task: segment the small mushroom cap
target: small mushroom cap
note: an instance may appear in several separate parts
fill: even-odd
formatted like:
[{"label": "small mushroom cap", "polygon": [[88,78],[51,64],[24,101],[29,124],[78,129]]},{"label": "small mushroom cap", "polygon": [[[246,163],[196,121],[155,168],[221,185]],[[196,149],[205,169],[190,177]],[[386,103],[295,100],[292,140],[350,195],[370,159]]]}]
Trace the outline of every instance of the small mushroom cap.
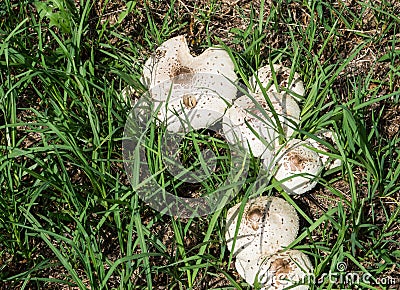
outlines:
[{"label": "small mushroom cap", "polygon": [[288,250],[283,252],[261,257],[258,259],[249,261],[237,259],[235,263],[235,266],[238,272],[250,285],[254,285],[256,280],[261,287],[266,290],[272,289],[277,290],[288,288],[298,284],[299,285],[289,289],[304,290],[309,289],[309,284],[312,279],[311,275],[313,271],[313,267],[310,260],[307,255],[297,250]]},{"label": "small mushroom cap", "polygon": [[316,177],[318,177],[323,169],[323,165],[319,156],[316,152],[309,148],[312,145],[307,141],[303,141],[296,139],[292,139],[282,148],[282,152],[280,152],[280,157],[277,158],[276,166],[277,168],[274,176],[278,181],[282,181],[281,186],[288,194],[301,194],[310,190],[316,186],[317,182]]},{"label": "small mushroom cap", "polygon": [[[268,95],[275,111],[278,114],[280,122],[282,126],[285,139],[292,136],[294,132],[294,128],[300,123],[300,117],[301,111],[299,106],[295,100],[292,96],[287,94],[273,93],[269,93]],[[266,111],[270,112],[269,107]],[[272,113],[270,113],[270,117],[272,118]],[[260,98],[263,97],[261,93]]]},{"label": "small mushroom cap", "polygon": [[[287,88],[291,93],[292,97],[297,101],[301,101],[298,96],[304,96],[305,92],[304,85],[299,74],[295,72],[293,73],[293,77],[294,78],[290,79],[291,69],[277,64],[273,64],[273,68],[276,75],[279,87]],[[272,82],[272,84],[267,91],[274,92],[278,92],[278,90],[273,82],[273,79],[270,65],[268,64],[256,70],[257,75],[259,83],[254,75],[250,80],[251,85],[252,84],[255,93],[261,93],[260,83],[264,89]]]},{"label": "small mushroom cap", "polygon": [[259,157],[266,152],[271,155],[274,148],[275,141],[277,137],[274,124],[266,111],[262,112],[262,109],[268,106],[265,100],[257,97],[252,100],[248,95],[243,95],[234,102],[234,105],[227,109],[226,113],[223,119],[223,129],[227,141],[233,144],[239,144],[248,150],[252,152],[255,157]]},{"label": "small mushroom cap", "polygon": [[[250,200],[246,203],[239,225],[238,220],[241,203],[237,204],[228,210],[225,236],[228,249],[233,251],[233,255],[239,259],[251,260],[256,259],[261,255],[270,254],[280,250],[294,241],[297,235],[299,227],[299,219],[295,209],[287,202],[283,199],[276,197],[263,196]],[[238,232],[236,237],[235,233],[238,225]],[[233,250],[232,248],[234,240],[236,241]]]},{"label": "small mushroom cap", "polygon": [[[241,114],[242,110],[240,107],[236,106],[229,108],[223,119],[223,128],[225,136],[228,142],[242,146],[246,150],[252,153],[255,157],[259,157],[262,155],[272,155],[275,138],[275,131],[268,125],[260,121],[246,123],[244,114]],[[242,123],[235,126],[233,122],[243,120]]]}]

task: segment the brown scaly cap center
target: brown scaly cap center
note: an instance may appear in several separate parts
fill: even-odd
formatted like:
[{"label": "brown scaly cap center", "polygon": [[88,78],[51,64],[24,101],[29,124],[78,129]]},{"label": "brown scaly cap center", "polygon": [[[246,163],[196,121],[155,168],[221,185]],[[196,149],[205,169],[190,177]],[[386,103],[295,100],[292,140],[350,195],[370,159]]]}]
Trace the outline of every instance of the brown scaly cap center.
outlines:
[{"label": "brown scaly cap center", "polygon": [[287,273],[288,274],[293,270],[290,265],[290,263],[289,261],[282,258],[277,258],[271,265],[271,271],[273,271],[277,277],[282,278],[287,277]]},{"label": "brown scaly cap center", "polygon": [[170,78],[172,79],[174,83],[178,84],[182,84],[189,83],[192,79],[193,73],[194,73],[193,69],[192,69],[188,67],[178,65],[178,66],[173,67],[170,74]]},{"label": "brown scaly cap center", "polygon": [[283,87],[287,86],[287,82],[286,80],[288,77],[288,75],[283,71],[280,70],[276,72],[276,76],[278,85]]},{"label": "brown scaly cap center", "polygon": [[254,207],[249,210],[246,215],[246,220],[248,225],[254,229],[252,230],[257,230],[259,227],[259,223],[262,219],[263,215],[263,209],[258,207]]},{"label": "brown scaly cap center", "polygon": [[288,159],[290,163],[290,169],[293,171],[302,171],[305,167],[305,163],[309,161],[309,159],[302,156],[297,153],[290,152],[286,155],[288,155]]},{"label": "brown scaly cap center", "polygon": [[189,68],[184,66],[181,66],[176,69],[175,69],[174,73],[175,75],[173,76],[176,76],[184,74],[188,74],[193,72],[193,70]]}]

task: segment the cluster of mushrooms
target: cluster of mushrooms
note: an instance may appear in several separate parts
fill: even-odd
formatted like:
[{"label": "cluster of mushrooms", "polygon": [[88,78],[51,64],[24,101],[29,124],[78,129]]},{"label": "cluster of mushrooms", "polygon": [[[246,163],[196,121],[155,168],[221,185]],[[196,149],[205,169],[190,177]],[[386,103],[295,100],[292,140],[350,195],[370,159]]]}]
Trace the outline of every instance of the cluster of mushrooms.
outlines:
[{"label": "cluster of mushrooms", "polygon": [[[226,51],[218,47],[210,47],[195,58],[190,52],[184,36],[178,36],[165,41],[146,62],[144,66],[142,81],[147,87],[153,107],[152,112],[158,121],[163,122],[167,130],[173,132],[184,132],[206,128],[218,122],[222,122],[222,130],[227,141],[241,146],[255,157],[261,158],[263,166],[272,174],[283,190],[289,194],[302,194],[312,189],[317,184],[317,180],[323,170],[338,166],[338,161],[332,161],[325,147],[313,139],[303,140],[291,138],[299,124],[301,111],[298,103],[305,92],[302,80],[298,74],[280,65],[267,65],[258,69],[250,79],[251,86],[246,93],[238,94],[238,78],[234,70],[234,64]],[[299,219],[293,206],[281,198],[266,196],[250,199],[246,204],[238,203],[227,211],[226,238],[228,248],[236,259],[235,266],[238,273],[251,285],[257,285],[262,289],[284,289],[304,281],[305,277],[314,270],[308,256],[297,250],[285,250],[287,246],[295,240],[299,229]],[[334,141],[334,136],[330,131],[319,132],[318,138]],[[302,284],[290,289],[308,289],[308,285]],[[282,144],[282,140],[289,140]]]}]

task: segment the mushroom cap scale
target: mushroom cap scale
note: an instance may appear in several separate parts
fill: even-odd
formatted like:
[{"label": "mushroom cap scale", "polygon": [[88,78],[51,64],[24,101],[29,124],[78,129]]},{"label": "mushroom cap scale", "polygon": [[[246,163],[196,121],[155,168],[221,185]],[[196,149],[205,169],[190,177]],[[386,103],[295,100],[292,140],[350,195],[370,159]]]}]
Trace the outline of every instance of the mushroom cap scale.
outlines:
[{"label": "mushroom cap scale", "polygon": [[[270,254],[275,252],[290,244],[296,238],[299,227],[299,220],[295,209],[283,199],[275,197],[262,196],[257,198],[249,200],[246,204],[240,222],[238,222],[239,213],[241,203],[237,204],[228,210],[227,217],[225,238],[226,238],[228,249],[233,251],[233,255],[239,259],[248,259],[249,256],[253,259],[261,255]],[[238,231],[235,237],[235,233],[238,226]],[[233,250],[232,247],[235,240],[235,245]]]}]

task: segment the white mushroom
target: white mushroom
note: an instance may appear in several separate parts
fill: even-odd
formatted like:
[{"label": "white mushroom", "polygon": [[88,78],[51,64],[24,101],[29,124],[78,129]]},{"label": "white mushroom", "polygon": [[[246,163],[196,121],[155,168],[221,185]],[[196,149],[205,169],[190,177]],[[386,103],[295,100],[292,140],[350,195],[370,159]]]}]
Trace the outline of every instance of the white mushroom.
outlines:
[{"label": "white mushroom", "polygon": [[[317,182],[316,178],[319,176],[323,168],[323,165],[319,156],[316,152],[309,148],[312,145],[307,141],[303,141],[296,139],[294,139],[287,142],[287,143],[282,149],[277,159],[275,177],[277,181],[281,181],[281,187],[289,194],[301,194],[310,190],[316,186]],[[269,164],[265,164],[265,166],[269,166]]]},{"label": "white mushroom", "polygon": [[[237,204],[228,210],[225,236],[228,249],[232,251],[234,256],[238,259],[249,260],[257,259],[257,257],[274,253],[289,245],[296,238],[299,227],[299,220],[295,209],[289,203],[282,199],[277,197],[272,197],[262,196],[257,198],[249,200],[245,206],[240,221],[238,221],[239,213],[241,204]],[[237,227],[238,227],[237,235],[235,235]],[[235,240],[234,248],[232,248]]]},{"label": "white mushroom", "polygon": [[283,95],[285,93],[281,88],[287,89],[292,96],[296,101],[300,101],[300,97],[304,96],[305,92],[303,81],[298,73],[294,72],[292,78],[290,77],[291,73],[291,69],[277,64],[273,64],[273,69],[275,73],[279,88],[279,91],[276,87],[273,81],[271,66],[268,64],[258,69],[256,73],[259,80],[259,83],[254,75],[250,80],[250,82],[252,85],[255,93],[261,92],[260,84],[265,89],[270,85],[267,91],[273,92],[277,92],[282,91]]},{"label": "white mushroom", "polygon": [[216,121],[221,120],[225,112],[227,106],[227,102],[219,96],[212,93],[194,92],[185,94],[180,98],[175,98],[166,102],[161,104],[160,110],[158,112],[158,119],[165,122],[167,130],[173,132],[183,132],[187,133],[192,130],[197,130],[203,128],[207,128],[215,123]]},{"label": "white mushroom", "polygon": [[[313,147],[322,152],[317,152],[321,160],[321,161],[327,171],[328,170],[333,169],[341,166],[342,164],[341,160],[339,159],[334,159],[332,160],[328,155],[323,153],[324,152],[329,153],[329,149],[324,145],[316,140],[311,138],[306,139]],[[317,133],[316,136],[317,137],[323,140],[332,144],[336,145],[336,134],[332,131],[328,130],[324,130]]]},{"label": "white mushroom", "polygon": [[[282,126],[285,139],[292,136],[294,132],[294,128],[300,123],[300,115],[301,111],[297,103],[294,98],[287,94],[271,93],[267,95],[269,96],[275,111],[278,114],[280,122]],[[272,112],[271,115],[272,117]]]},{"label": "white mushroom", "polygon": [[200,89],[204,92],[213,92],[227,99],[231,100],[236,97],[236,93],[237,89],[234,83],[237,79],[234,69],[234,64],[226,51],[221,48],[213,47],[206,49],[203,53],[196,57],[192,56],[184,36],[177,36],[166,41],[158,47],[154,54],[147,60],[144,66],[143,73],[142,82],[146,84],[150,91],[153,99],[161,101],[165,101],[169,98],[180,97],[184,94]]},{"label": "white mushroom", "polygon": [[146,62],[144,67],[142,80],[149,88],[148,95],[153,102],[153,113],[160,120],[165,122],[167,130],[175,132],[185,131],[189,128],[198,129],[206,127],[221,119],[227,107],[236,96],[237,88],[235,84],[237,77],[234,71],[234,64],[226,51],[217,47],[208,48],[203,53],[196,57],[191,56],[186,40],[183,36],[178,36],[165,41]]},{"label": "white mushroom", "polygon": [[236,270],[238,271],[239,275],[243,277],[247,283],[251,285],[258,284],[263,289],[289,289],[304,290],[309,289],[309,284],[313,277],[312,278],[313,267],[310,260],[307,255],[297,250],[286,250],[288,251],[260,257],[259,259],[252,260],[250,261],[237,259],[235,263]]},{"label": "white mushroom", "polygon": [[[259,157],[264,155],[270,156],[276,145],[279,145],[279,133],[277,127],[275,118],[273,116],[272,111],[265,98],[260,92],[251,96],[245,95],[239,97],[227,111],[223,121],[223,129],[227,140],[231,143],[238,143],[252,152],[255,157]],[[278,116],[279,122],[282,127],[285,139],[293,134],[295,126],[299,123],[300,117],[300,108],[290,95],[282,95],[278,93],[269,93],[267,96],[271,102],[273,108]]]}]

